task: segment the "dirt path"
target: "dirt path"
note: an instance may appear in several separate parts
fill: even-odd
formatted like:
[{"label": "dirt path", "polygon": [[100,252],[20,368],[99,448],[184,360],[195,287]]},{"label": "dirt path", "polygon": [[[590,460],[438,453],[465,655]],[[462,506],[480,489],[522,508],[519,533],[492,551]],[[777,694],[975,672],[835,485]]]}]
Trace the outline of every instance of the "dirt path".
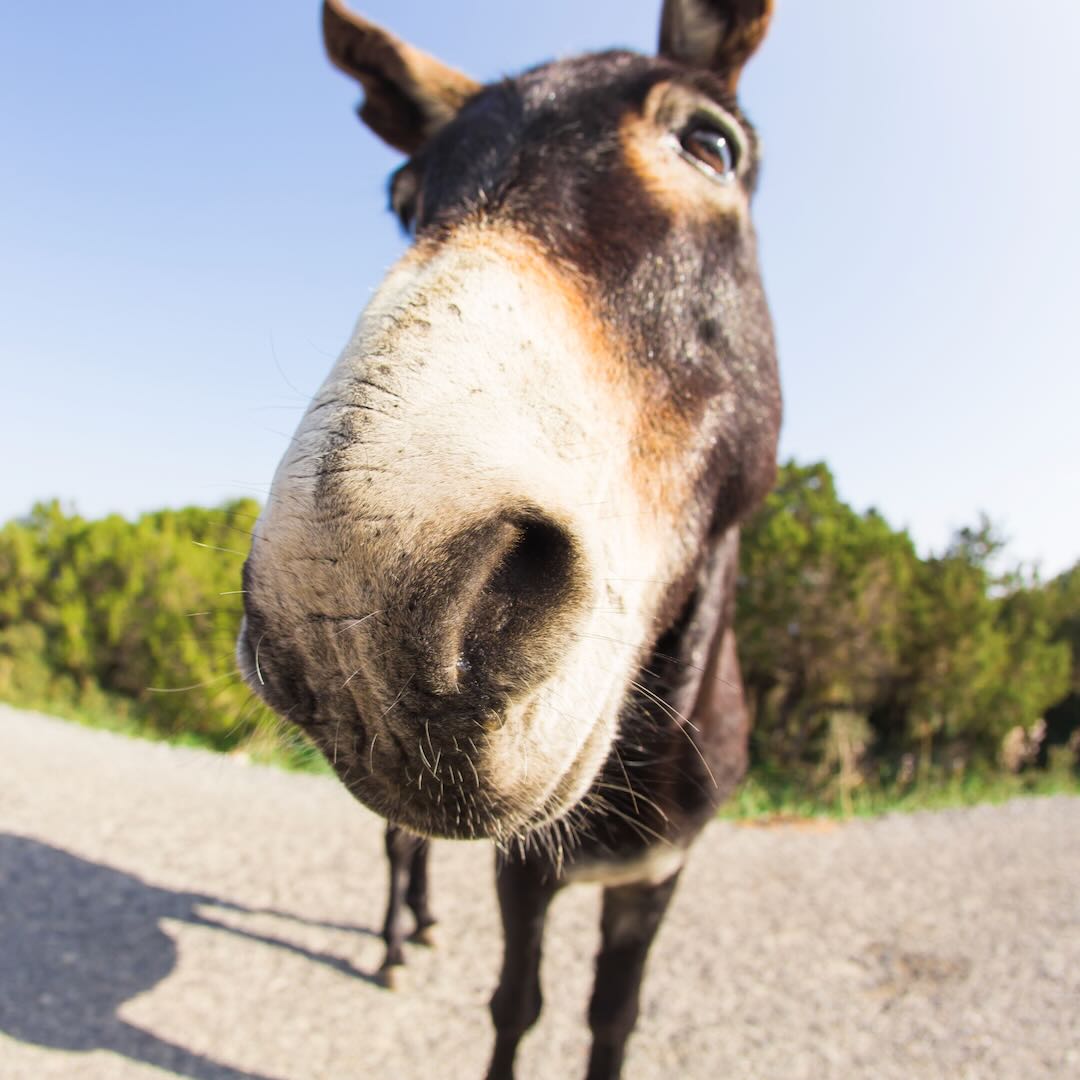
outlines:
[{"label": "dirt path", "polygon": [[[380,824],[330,780],[283,774],[215,756],[124,739],[0,707],[0,1078],[150,1078],[167,1071],[201,1080],[383,1077],[479,1080],[490,1048],[486,1007],[500,950],[491,877],[492,851],[485,845],[439,844],[434,857],[434,894],[443,947],[411,952],[408,988],[392,995],[369,981],[382,956],[377,930],[385,897]],[[638,1032],[632,1042],[626,1080],[889,1078],[1060,1078],[1080,1073],[1080,799],[1055,798],[816,830],[711,827],[697,848],[653,955]],[[582,1074],[586,1051],[585,1009],[596,937],[597,891],[583,886],[566,892],[553,907],[543,975],[547,1004],[540,1024],[523,1046],[521,1080],[570,1080]]]}]

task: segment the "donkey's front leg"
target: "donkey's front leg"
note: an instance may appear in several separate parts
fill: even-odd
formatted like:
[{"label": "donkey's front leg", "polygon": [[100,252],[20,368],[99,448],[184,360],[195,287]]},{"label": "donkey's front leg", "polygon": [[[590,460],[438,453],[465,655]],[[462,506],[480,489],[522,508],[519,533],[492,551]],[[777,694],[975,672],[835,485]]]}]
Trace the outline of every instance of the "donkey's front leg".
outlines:
[{"label": "donkey's front leg", "polygon": [[640,988],[648,951],[674,892],[678,877],[677,873],[659,885],[634,885],[608,888],[603,892],[602,941],[597,961],[597,973],[589,1009],[589,1022],[593,1037],[587,1080],[616,1080],[620,1075],[627,1040],[637,1019]]},{"label": "donkey's front leg", "polygon": [[542,1005],[540,970],[543,931],[549,904],[559,886],[554,870],[547,864],[509,857],[499,859],[496,871],[497,889],[504,934],[504,960],[499,982],[491,1001],[491,1012],[496,1031],[496,1041],[487,1080],[512,1080],[514,1059],[520,1039],[538,1018]]},{"label": "donkey's front leg", "polygon": [[411,861],[408,887],[406,893],[406,903],[414,915],[415,921],[415,929],[409,940],[428,947],[434,946],[436,939],[432,929],[437,921],[431,913],[428,898],[428,858],[431,844],[429,838],[421,838],[413,853]]},{"label": "donkey's front leg", "polygon": [[389,862],[389,897],[383,931],[386,953],[384,961],[377,975],[378,980],[387,988],[395,988],[397,969],[404,965],[404,938],[403,907],[407,902],[416,916],[418,932],[427,930],[433,922],[427,907],[427,888],[426,865],[429,841],[395,825],[388,825],[385,840],[386,851]]}]

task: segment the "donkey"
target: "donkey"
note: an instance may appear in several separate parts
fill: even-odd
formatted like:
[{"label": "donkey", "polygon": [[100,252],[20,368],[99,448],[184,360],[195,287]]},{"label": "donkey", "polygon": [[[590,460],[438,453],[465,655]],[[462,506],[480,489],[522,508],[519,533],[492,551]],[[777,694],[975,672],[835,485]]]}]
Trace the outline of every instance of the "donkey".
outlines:
[{"label": "donkey", "polygon": [[392,878],[386,971],[402,963],[400,903],[409,902],[423,937],[431,927],[426,884],[427,837],[493,838],[506,953],[491,1007],[496,1033],[489,1077],[512,1077],[516,1047],[541,1010],[539,971],[545,913],[554,895],[571,881],[603,884],[602,942],[588,1018],[593,1038],[588,1077],[618,1077],[635,1018],[646,955],[670,901],[690,844],[745,771],[748,725],[732,627],[740,523],[774,481],[780,402],[774,343],[748,209],[758,172],[758,140],[735,99],[740,72],[767,32],[772,0],[665,0],[656,58],[618,50],[554,62],[488,85],[480,84],[328,0],[322,17],[329,58],[364,88],[360,119],[408,159],[389,180],[390,205],[414,241],[373,297],[281,462],[244,571],[245,615],[237,649],[241,668],[258,694],[312,737],[353,795],[388,820]]}]

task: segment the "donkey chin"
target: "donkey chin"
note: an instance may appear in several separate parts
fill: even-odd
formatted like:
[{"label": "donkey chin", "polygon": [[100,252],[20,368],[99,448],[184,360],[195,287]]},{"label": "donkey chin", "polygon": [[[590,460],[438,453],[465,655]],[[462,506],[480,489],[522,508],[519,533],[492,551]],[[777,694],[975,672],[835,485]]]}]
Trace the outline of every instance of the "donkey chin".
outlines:
[{"label": "donkey chin", "polygon": [[[249,562],[246,587],[260,599],[249,604],[239,642],[239,664],[262,699],[308,733],[352,793],[377,813],[418,833],[465,838],[492,837],[501,842],[561,818],[582,799],[610,752],[636,652],[620,664],[602,650],[613,628],[590,604],[592,590],[563,565],[550,564],[566,555],[553,527],[529,518],[504,519],[471,529],[449,546],[460,556],[452,577],[383,577],[371,611],[295,611],[274,601],[282,595],[273,582],[280,569],[255,557]],[[342,594],[331,556],[308,569],[311,600]],[[521,597],[526,578],[547,601],[533,609]]]}]

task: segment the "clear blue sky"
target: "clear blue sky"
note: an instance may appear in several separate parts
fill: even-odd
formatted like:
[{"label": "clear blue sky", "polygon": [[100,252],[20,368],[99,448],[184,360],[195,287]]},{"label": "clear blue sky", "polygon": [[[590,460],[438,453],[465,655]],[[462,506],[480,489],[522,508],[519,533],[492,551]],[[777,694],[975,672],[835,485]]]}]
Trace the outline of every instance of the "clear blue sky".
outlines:
[{"label": "clear blue sky", "polygon": [[[58,496],[90,515],[265,493],[284,443],[401,242],[385,208],[384,179],[396,160],[354,118],[355,87],[328,66],[318,37],[318,0],[187,0],[183,3],[57,1],[8,5],[0,38],[0,455],[0,520],[23,512],[37,499]],[[923,550],[942,548],[953,529],[989,512],[1011,538],[1010,553],[1055,573],[1080,555],[1080,2],[1059,0],[1026,6],[997,0],[780,0],[773,33],[744,79],[741,98],[765,137],[767,158],[756,212],[767,282],[778,329],[786,400],[782,454],[830,462],[844,498],[911,529]],[[551,0],[547,4],[367,0],[362,11],[477,77],[492,78],[544,59],[613,44],[652,49],[660,0]]]}]

